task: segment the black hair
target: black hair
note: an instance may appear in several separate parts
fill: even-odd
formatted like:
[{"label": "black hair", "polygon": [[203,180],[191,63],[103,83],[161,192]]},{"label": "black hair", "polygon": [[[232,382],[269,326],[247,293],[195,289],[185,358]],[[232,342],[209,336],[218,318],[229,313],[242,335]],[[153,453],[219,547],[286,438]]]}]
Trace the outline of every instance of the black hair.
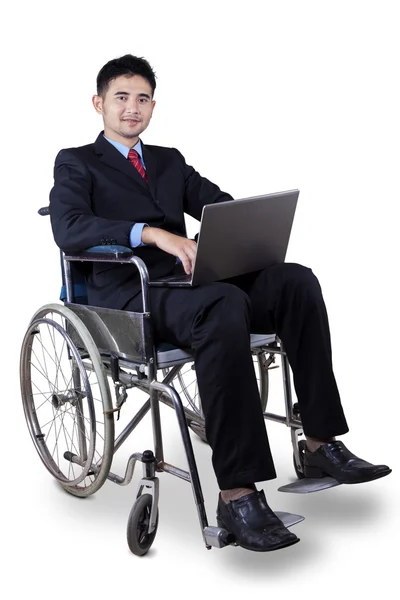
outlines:
[{"label": "black hair", "polygon": [[146,79],[152,88],[152,94],[153,96],[156,86],[156,75],[149,63],[146,59],[127,54],[121,57],[111,60],[102,67],[97,76],[97,95],[100,95],[104,96],[108,89],[110,82],[120,76],[129,76],[138,75]]}]

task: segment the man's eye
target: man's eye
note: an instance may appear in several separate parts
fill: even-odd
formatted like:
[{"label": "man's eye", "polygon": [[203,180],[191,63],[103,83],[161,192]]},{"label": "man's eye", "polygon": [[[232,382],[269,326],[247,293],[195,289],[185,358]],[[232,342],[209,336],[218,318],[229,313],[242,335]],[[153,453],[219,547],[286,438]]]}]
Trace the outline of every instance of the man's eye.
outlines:
[{"label": "man's eye", "polygon": [[143,103],[147,103],[149,100],[146,98],[140,98],[140,102]]},{"label": "man's eye", "polygon": [[126,100],[126,96],[118,96],[118,99],[122,100]]}]

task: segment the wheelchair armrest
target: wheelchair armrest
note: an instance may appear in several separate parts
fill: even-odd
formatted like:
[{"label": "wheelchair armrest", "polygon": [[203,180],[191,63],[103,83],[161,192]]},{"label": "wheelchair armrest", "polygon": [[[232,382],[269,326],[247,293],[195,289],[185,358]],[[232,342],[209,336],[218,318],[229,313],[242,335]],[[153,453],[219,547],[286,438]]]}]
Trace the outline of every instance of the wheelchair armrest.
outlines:
[{"label": "wheelchair armrest", "polygon": [[94,246],[80,252],[65,256],[66,261],[70,261],[83,260],[96,262],[99,261],[106,261],[108,262],[119,261],[119,259],[130,259],[133,255],[133,250],[128,247],[117,245],[103,245],[98,246]]},{"label": "wheelchair armrest", "polygon": [[67,282],[71,280],[71,275],[67,263],[76,261],[85,262],[116,262],[135,265],[139,272],[141,283],[141,288],[143,304],[143,313],[150,313],[150,305],[148,288],[149,276],[146,265],[140,257],[134,255],[133,250],[128,247],[116,245],[107,245],[103,246],[95,246],[74,254],[64,255],[64,259],[66,268],[66,276]]}]

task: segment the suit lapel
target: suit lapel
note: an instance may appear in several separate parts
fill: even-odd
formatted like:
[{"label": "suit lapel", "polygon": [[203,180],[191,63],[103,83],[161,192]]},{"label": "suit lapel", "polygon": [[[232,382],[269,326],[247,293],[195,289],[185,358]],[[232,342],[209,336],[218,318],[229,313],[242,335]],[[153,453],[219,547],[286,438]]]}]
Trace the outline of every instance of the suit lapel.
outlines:
[{"label": "suit lapel", "polygon": [[147,189],[150,188],[138,172],[128,160],[111,144],[104,138],[103,132],[101,132],[94,144],[95,151],[101,161],[114,168],[124,173],[133,179],[137,183]]},{"label": "suit lapel", "polygon": [[156,194],[156,181],[157,161],[156,157],[152,151],[142,143],[142,146],[144,162],[146,166],[146,172],[148,179],[148,187],[153,198],[157,203]]}]

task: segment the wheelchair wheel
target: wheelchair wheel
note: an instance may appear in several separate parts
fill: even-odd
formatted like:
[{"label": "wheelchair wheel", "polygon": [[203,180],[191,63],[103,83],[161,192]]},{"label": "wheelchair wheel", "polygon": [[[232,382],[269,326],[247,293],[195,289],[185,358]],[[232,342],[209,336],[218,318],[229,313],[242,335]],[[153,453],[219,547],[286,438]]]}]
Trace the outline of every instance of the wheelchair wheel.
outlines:
[{"label": "wheelchair wheel", "polygon": [[296,474],[299,479],[303,479],[305,477],[304,474],[304,458],[306,446],[306,440],[300,440],[298,443],[298,447],[299,451],[301,466],[302,464],[303,471],[299,470],[296,464],[295,458],[293,455],[293,463]]},{"label": "wheelchair wheel", "polygon": [[151,510],[153,499],[150,494],[142,494],[135,502],[131,510],[128,521],[127,530],[127,539],[129,547],[132,553],[138,556],[141,556],[147,553],[151,546],[156,536],[158,525],[158,518],[159,514],[157,509],[156,521],[154,530],[150,533],[148,533],[148,529],[150,521]]},{"label": "wheelchair wheel", "polygon": [[46,468],[68,492],[77,496],[86,497],[98,490],[106,480],[112,462],[114,438],[114,424],[111,395],[99,352],[87,328],[73,311],[62,305],[52,304],[43,307],[34,315],[23,340],[20,362],[21,391],[25,415],[31,436],[37,451]]},{"label": "wheelchair wheel", "polygon": [[[189,363],[185,363],[170,383],[180,396],[184,406],[197,415],[202,419],[204,417],[201,405],[201,401],[198,388],[194,362]],[[253,352],[253,360],[260,396],[261,403],[263,412],[265,412],[268,400],[269,382],[269,378],[268,369],[265,365],[265,353]],[[205,442],[207,442],[203,423],[192,419],[188,418],[188,426]],[[168,373],[169,369],[163,369],[164,376]]]}]

